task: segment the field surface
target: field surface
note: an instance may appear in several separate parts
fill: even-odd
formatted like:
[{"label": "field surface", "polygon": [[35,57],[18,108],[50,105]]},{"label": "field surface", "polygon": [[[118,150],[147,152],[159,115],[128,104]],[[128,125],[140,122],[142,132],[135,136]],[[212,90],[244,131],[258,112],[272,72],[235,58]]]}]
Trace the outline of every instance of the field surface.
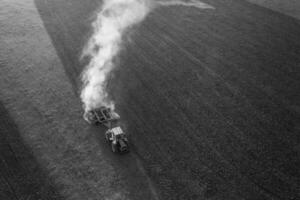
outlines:
[{"label": "field surface", "polygon": [[295,15],[264,7],[241,0],[205,1],[216,9],[201,10],[191,7],[174,6],[157,8],[138,26],[131,31],[117,60],[117,67],[110,78],[109,91],[116,104],[117,111],[121,116],[131,144],[131,153],[124,155],[114,155],[104,140],[104,127],[91,127],[82,118],[83,113],[79,96],[81,84],[79,77],[85,63],[79,60],[82,49],[92,31],[90,25],[101,5],[101,0],[0,0],[0,119],[0,199],[19,199],[116,200],[167,199],[262,200],[295,200],[300,198],[300,51],[300,22]]},{"label": "field surface", "polygon": [[273,10],[279,12],[283,13],[290,16],[300,19],[300,1],[296,0],[288,0],[284,1],[280,0],[248,0],[249,2],[257,4]]}]

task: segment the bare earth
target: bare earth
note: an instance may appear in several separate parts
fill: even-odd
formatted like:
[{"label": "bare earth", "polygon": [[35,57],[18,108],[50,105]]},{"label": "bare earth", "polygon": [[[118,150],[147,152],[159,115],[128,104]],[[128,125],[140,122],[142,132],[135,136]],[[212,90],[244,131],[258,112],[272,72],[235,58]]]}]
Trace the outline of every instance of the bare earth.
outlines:
[{"label": "bare earth", "polygon": [[[89,127],[86,122],[82,120],[82,114],[81,103],[72,85],[66,75],[63,67],[40,18],[39,14],[32,0],[17,1],[1,0],[0,16],[1,22],[1,38],[0,42],[1,68],[1,102],[8,111],[15,124],[17,132],[15,137],[24,142],[33,153],[38,163],[46,174],[51,177],[55,186],[64,199],[138,199],[147,198],[152,199],[152,195],[148,181],[131,154],[120,158],[113,155],[104,141],[103,129],[94,129]],[[25,191],[22,189],[23,185],[14,185],[16,179],[7,175],[7,170],[12,172],[32,167],[23,162],[24,156],[18,146],[14,145],[15,151],[20,151],[15,157],[19,160],[6,170],[0,171],[0,175],[6,178],[5,187],[1,188],[1,199],[14,199],[14,196],[25,199],[39,199],[31,194],[38,192],[35,187],[29,185]],[[8,114],[3,110],[1,120],[6,120]],[[11,122],[3,122],[3,130],[10,126]],[[26,170],[20,171],[20,177],[26,177]],[[52,199],[58,195],[54,194],[46,198]],[[29,178],[29,182],[38,182]],[[3,163],[1,169],[6,168]],[[131,189],[135,191],[131,195]],[[14,158],[12,154],[9,159]],[[12,133],[8,130],[7,134]]]},{"label": "bare earth", "polygon": [[[193,8],[174,7],[157,9],[138,27],[133,30],[118,60],[118,68],[114,71],[110,86],[111,95],[117,101],[117,110],[121,115],[131,143],[131,153],[122,156],[113,154],[104,140],[104,127],[92,127],[83,120],[81,104],[78,94],[80,87],[79,75],[84,65],[78,59],[82,48],[90,33],[90,23],[101,2],[96,0],[0,0],[0,146],[0,199],[66,199],[70,200],[169,199],[259,200],[300,199],[300,125],[300,69],[300,23],[294,11],[300,8],[296,4],[290,13],[286,9],[275,12],[265,8],[280,9],[273,4],[263,3],[264,8],[242,0],[207,0],[216,10],[200,10]],[[280,12],[296,17],[288,17]]]},{"label": "bare earth", "polygon": [[283,13],[290,16],[300,19],[300,1],[298,0],[246,0],[248,1],[273,10],[279,12]]}]

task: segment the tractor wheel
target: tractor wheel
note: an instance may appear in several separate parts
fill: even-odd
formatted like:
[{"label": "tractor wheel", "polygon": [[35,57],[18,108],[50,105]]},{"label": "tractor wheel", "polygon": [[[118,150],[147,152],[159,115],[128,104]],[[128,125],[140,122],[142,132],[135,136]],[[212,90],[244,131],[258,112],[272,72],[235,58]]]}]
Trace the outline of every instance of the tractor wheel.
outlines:
[{"label": "tractor wheel", "polygon": [[117,152],[116,151],[116,144],[111,143],[111,148],[113,153]]}]

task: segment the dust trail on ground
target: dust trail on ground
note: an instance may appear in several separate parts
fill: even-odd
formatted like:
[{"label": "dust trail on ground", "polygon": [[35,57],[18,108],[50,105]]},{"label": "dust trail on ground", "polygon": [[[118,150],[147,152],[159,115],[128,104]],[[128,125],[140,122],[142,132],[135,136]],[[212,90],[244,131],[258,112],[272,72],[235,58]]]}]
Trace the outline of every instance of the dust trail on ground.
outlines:
[{"label": "dust trail on ground", "polygon": [[93,29],[93,33],[84,49],[82,53],[82,58],[88,57],[90,59],[82,74],[82,79],[83,85],[81,93],[81,97],[85,113],[101,106],[105,106],[114,109],[114,102],[109,97],[107,89],[107,80],[110,73],[114,68],[117,57],[121,50],[124,37],[129,29],[142,22],[151,11],[155,10],[155,8],[163,6],[183,6],[194,7],[204,9],[210,9],[214,7],[204,3],[194,0],[185,1],[181,0],[159,0],[155,1],[147,0],[104,0],[100,11],[97,15],[96,18],[92,24]]}]

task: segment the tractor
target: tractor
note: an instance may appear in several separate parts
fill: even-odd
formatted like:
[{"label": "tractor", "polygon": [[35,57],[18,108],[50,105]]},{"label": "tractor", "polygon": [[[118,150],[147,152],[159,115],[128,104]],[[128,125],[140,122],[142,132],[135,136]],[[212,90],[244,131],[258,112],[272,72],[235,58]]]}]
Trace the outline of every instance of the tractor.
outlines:
[{"label": "tractor", "polygon": [[128,139],[127,138],[125,134],[120,127],[113,127],[115,128],[108,129],[105,134],[106,139],[109,143],[111,145],[111,149],[115,154],[115,152],[124,153],[129,151]]},{"label": "tractor", "polygon": [[101,124],[107,127],[108,129],[105,134],[106,141],[111,145],[111,149],[115,154],[115,152],[124,153],[129,151],[128,139],[119,124],[119,122],[120,116],[109,108],[105,107],[100,107],[100,108],[89,111],[85,113],[84,117],[90,124],[94,124],[96,125]]}]

